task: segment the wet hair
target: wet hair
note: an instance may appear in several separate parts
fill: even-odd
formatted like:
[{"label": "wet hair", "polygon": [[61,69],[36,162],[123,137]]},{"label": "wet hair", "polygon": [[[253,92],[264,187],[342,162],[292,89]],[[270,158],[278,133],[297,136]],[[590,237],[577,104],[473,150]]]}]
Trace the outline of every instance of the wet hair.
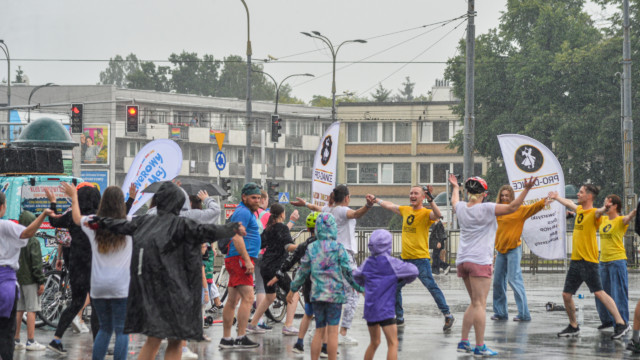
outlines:
[{"label": "wet hair", "polygon": [[622,210],[622,201],[620,197],[618,195],[614,194],[611,194],[606,196],[606,198],[610,200],[612,204],[617,206],[617,211],[619,214]]},{"label": "wet hair", "polygon": [[592,194],[593,198],[597,197],[599,193],[599,189],[593,184],[585,184],[581,185],[585,188],[585,191],[591,194]]},{"label": "wet hair", "polygon": [[335,203],[339,203],[343,201],[349,194],[348,186],[344,185],[339,185],[333,190],[332,194],[334,198]]},{"label": "wet hair", "polygon": [[267,222],[265,230],[269,229],[270,227],[276,223],[278,218],[284,213],[284,207],[278,203],[274,203],[271,207],[270,210],[270,214],[271,214]]},{"label": "wet hair", "polygon": [[191,209],[202,209],[202,201],[198,196],[194,195],[189,195],[189,197]]},{"label": "wet hair", "polygon": [[[124,195],[121,189],[116,186],[109,186],[105,191],[100,202],[97,214],[98,216],[119,219],[126,219],[126,206],[124,200]],[[113,252],[125,246],[126,240],[126,236],[124,235],[115,234],[105,229],[97,229],[95,239],[98,246],[98,251],[103,254]]]},{"label": "wet hair", "polygon": [[503,191],[507,190],[509,191],[510,201],[513,201],[515,198],[515,194],[513,188],[509,185],[505,185],[501,186],[498,192],[498,194],[496,198],[496,203],[499,204],[501,203],[501,195]]}]

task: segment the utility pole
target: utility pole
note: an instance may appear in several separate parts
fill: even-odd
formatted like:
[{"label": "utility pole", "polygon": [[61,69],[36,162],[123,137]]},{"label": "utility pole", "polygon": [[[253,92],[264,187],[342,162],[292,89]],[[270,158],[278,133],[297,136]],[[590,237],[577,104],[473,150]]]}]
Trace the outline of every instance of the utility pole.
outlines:
[{"label": "utility pole", "polygon": [[[624,148],[623,155],[624,197],[624,214],[629,212],[636,206],[636,197],[634,185],[633,146],[633,132],[631,86],[631,69],[630,32],[629,9],[629,0],[623,0],[623,29],[624,33],[623,46],[623,90],[624,94],[623,109],[623,144]],[[634,228],[634,222],[632,221],[625,240],[626,248],[633,251],[633,255],[632,259],[636,260]]]},{"label": "utility pole", "polygon": [[475,25],[474,21],[475,15],[475,0],[468,0],[468,9],[466,49],[466,80],[465,103],[465,110],[463,138],[463,181],[472,176],[474,154],[474,122],[475,118],[474,111],[474,68],[475,46]]},{"label": "utility pole", "polygon": [[245,1],[241,0],[246,10],[247,18],[247,47],[246,51],[247,59],[247,88],[246,111],[246,129],[245,164],[245,183],[252,182],[252,166],[253,162],[251,150],[252,140],[253,122],[251,118],[252,116],[251,89],[251,61],[252,51],[250,37],[250,20],[248,7]]}]

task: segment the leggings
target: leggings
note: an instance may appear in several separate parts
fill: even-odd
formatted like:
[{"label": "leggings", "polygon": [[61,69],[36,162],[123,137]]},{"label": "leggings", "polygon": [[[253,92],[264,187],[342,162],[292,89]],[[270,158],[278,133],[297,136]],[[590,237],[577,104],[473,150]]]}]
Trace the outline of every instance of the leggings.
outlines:
[{"label": "leggings", "polygon": [[[83,281],[71,281],[72,299],[71,303],[61,314],[55,334],[56,337],[62,338],[64,333],[78,313],[83,307],[90,290],[90,283]],[[91,327],[92,335],[94,339],[97,335],[99,328],[98,316],[91,315]]]}]

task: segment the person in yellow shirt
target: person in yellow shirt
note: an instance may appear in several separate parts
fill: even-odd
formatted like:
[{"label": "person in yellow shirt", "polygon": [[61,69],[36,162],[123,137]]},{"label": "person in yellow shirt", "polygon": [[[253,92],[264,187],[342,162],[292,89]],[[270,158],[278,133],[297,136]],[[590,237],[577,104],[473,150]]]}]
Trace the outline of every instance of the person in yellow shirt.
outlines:
[{"label": "person in yellow shirt", "polygon": [[577,205],[570,200],[560,197],[557,192],[549,192],[549,198],[556,200],[570,210],[576,213],[572,244],[572,252],[570,266],[566,276],[563,292],[563,299],[570,323],[564,330],[557,334],[561,337],[576,336],[580,331],[577,321],[573,296],[584,281],[589,289],[602,303],[613,317],[615,321],[614,333],[611,339],[618,339],[624,336],[629,329],[628,323],[623,320],[614,301],[603,289],[599,273],[598,246],[596,236],[596,232],[601,223],[601,219],[596,217],[596,210],[593,206],[593,201],[600,191],[592,184],[586,184],[581,187],[577,194]]},{"label": "person in yellow shirt", "polygon": [[[626,216],[621,216],[622,204],[621,198],[613,193],[605,198],[604,206],[596,210],[596,217],[602,220],[599,228],[600,238],[600,278],[604,291],[612,297],[623,320],[629,323],[627,257],[623,239],[631,220],[635,218],[636,209]],[[597,329],[602,330],[613,326],[615,321],[602,302],[596,299],[596,308],[602,324]]]},{"label": "person in yellow shirt", "polygon": [[[401,257],[403,261],[414,264],[419,270],[418,278],[432,295],[439,309],[445,317],[444,332],[449,332],[455,320],[446,302],[444,295],[433,278],[430,261],[429,246],[429,227],[440,218],[441,214],[431,195],[434,187],[428,186],[426,190],[419,186],[412,186],[409,195],[410,206],[400,206],[388,201],[384,201],[370,194],[366,196],[368,202],[377,203],[384,208],[403,217]],[[401,288],[407,283],[400,281],[396,291],[396,321],[398,326],[404,326]],[[422,205],[426,197],[433,210],[429,210]]]},{"label": "person in yellow shirt", "polygon": [[[529,312],[520,263],[522,255],[521,237],[525,221],[545,207],[551,200],[544,198],[532,204],[520,206],[514,213],[497,217],[497,228],[495,240],[495,248],[497,252],[495,260],[493,286],[493,308],[494,314],[490,319],[495,320],[508,320],[507,296],[507,281],[513,291],[518,311],[518,315],[512,320],[517,321],[530,321],[531,317]],[[510,204],[515,198],[514,189],[509,185],[503,185],[499,190],[496,203],[501,204]]]}]

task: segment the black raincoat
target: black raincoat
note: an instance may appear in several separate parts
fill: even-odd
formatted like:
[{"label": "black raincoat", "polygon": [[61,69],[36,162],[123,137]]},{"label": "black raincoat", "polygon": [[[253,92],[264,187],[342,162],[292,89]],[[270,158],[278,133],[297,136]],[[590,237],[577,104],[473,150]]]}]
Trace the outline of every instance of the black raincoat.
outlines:
[{"label": "black raincoat", "polygon": [[202,289],[202,266],[201,243],[234,236],[239,223],[231,223],[223,226],[211,224],[200,224],[193,220],[178,216],[185,201],[185,196],[179,187],[172,183],[168,182],[161,186],[156,195],[157,215],[145,215],[134,218],[130,221],[120,219],[96,218],[99,227],[107,229],[115,233],[133,235],[133,249],[131,261],[131,275],[124,333],[139,333],[158,338],[166,338],[180,340],[203,340],[201,303]]}]

